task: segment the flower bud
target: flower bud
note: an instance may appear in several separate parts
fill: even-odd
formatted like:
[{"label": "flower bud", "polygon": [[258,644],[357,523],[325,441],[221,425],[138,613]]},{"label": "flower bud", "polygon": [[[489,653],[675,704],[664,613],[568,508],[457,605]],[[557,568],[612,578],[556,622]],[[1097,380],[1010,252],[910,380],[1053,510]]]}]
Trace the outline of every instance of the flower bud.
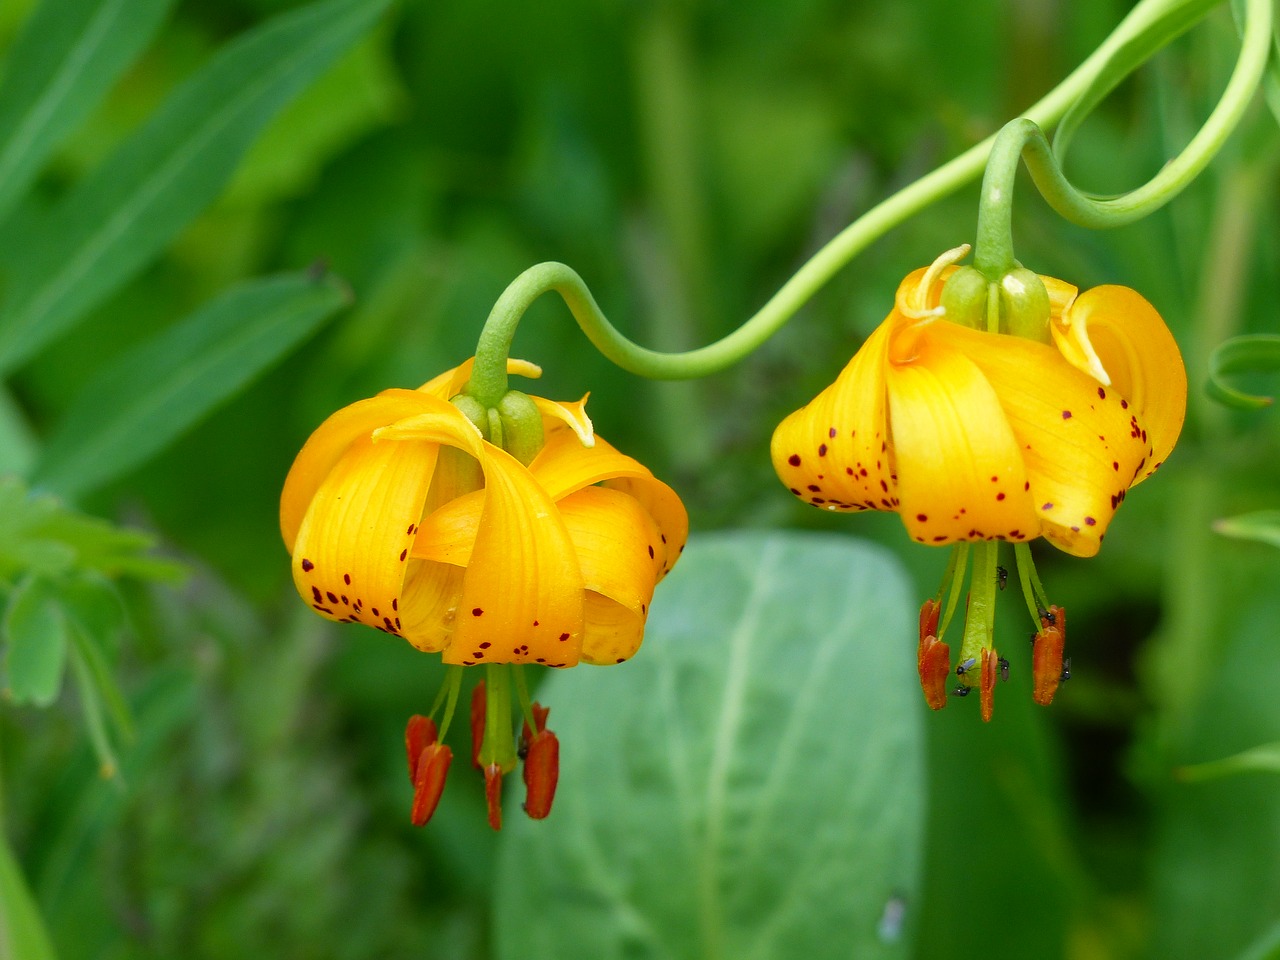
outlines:
[{"label": "flower bud", "polygon": [[946,281],[941,294],[941,304],[945,310],[945,318],[960,325],[976,329],[986,329],[986,320],[989,282],[986,276],[972,266],[961,266]]},{"label": "flower bud", "polygon": [[1036,273],[1020,266],[1002,276],[999,286],[1000,331],[1046,344],[1051,343],[1050,320],[1051,307],[1047,290],[1044,283]]}]

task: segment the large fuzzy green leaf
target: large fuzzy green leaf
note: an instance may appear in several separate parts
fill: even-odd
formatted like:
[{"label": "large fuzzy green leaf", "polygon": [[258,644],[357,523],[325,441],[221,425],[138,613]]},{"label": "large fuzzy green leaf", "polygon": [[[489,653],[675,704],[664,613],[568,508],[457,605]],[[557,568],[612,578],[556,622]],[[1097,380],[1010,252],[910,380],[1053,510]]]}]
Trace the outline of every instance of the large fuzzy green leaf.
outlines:
[{"label": "large fuzzy green leaf", "polygon": [[497,954],[503,960],[661,958],[756,960],[909,957],[923,832],[922,705],[914,672],[915,625],[902,572],[888,554],[860,542],[831,536],[743,532],[695,540],[655,598],[645,645],[637,658],[618,668],[575,670],[553,675],[538,693],[562,745],[559,793],[550,819],[532,823],[512,809],[506,821],[496,894]]}]

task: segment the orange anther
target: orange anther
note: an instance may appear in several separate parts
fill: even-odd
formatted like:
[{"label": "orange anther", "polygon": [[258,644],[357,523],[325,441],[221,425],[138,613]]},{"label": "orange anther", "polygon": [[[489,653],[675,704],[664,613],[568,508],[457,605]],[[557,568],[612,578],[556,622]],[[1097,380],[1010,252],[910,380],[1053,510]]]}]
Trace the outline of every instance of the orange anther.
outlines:
[{"label": "orange anther", "polygon": [[947,695],[946,688],[950,673],[949,646],[932,636],[927,636],[921,643],[918,656],[920,680],[927,704],[934,710],[942,709],[946,704]]},{"label": "orange anther", "polygon": [[1036,703],[1047,706],[1052,702],[1063,676],[1063,654],[1065,639],[1065,613],[1060,607],[1052,606],[1041,617],[1041,631],[1036,634],[1032,654],[1033,696]]},{"label": "orange anther", "polygon": [[432,743],[423,748],[415,765],[414,798],[411,810],[411,822],[416,826],[424,826],[433,814],[439,801],[453,754],[447,745]]},{"label": "orange anther", "polygon": [[419,761],[425,747],[436,742],[438,738],[437,728],[433,720],[423,715],[414,715],[409,720],[406,727],[405,738],[410,783],[416,783]]},{"label": "orange anther", "polygon": [[936,637],[940,611],[940,602],[936,599],[930,598],[925,601],[920,609],[919,620],[919,636],[922,649],[927,637]]},{"label": "orange anther", "polygon": [[550,812],[558,780],[559,750],[558,740],[553,732],[541,728],[529,742],[523,772],[526,789],[525,811],[533,819],[544,819]]}]

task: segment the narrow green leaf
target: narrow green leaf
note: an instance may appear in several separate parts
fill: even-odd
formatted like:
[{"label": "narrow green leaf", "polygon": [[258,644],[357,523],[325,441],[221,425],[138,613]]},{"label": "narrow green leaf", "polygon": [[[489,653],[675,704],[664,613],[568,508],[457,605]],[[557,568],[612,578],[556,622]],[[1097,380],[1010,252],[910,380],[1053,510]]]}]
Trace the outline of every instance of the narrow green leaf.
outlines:
[{"label": "narrow green leaf", "polygon": [[1177,768],[1176,775],[1178,779],[1187,782],[1195,782],[1214,779],[1249,772],[1263,772],[1280,773],[1280,741],[1261,745],[1221,759]]},{"label": "narrow green leaf", "polygon": [[1225,378],[1232,374],[1252,372],[1280,372],[1280,334],[1255,334],[1234,337],[1220,344],[1211,354],[1209,364],[1209,378],[1206,389],[1209,396],[1228,406],[1243,409],[1256,409],[1270,405],[1274,401],[1271,396],[1249,394],[1228,386]]},{"label": "narrow green leaf", "polygon": [[610,669],[555,672],[536,692],[562,745],[559,787],[551,817],[536,824],[521,815],[514,797],[508,797],[495,896],[497,956],[503,960],[598,960],[608,958],[775,960],[854,957],[864,960],[911,957],[920,875],[924,795],[922,706],[915,674],[912,607],[902,572],[888,553],[854,540],[817,535],[743,532],[696,539],[655,597],[644,646],[635,660]]},{"label": "narrow green leaf", "polygon": [[322,321],[349,301],[349,291],[339,279],[305,274],[292,274],[251,281],[228,291],[180,323],[124,355],[85,387],[49,440],[34,472],[34,483],[67,496],[81,495],[145,461],[210,413],[316,329]]},{"label": "narrow green leaf", "polygon": [[[98,761],[100,777],[111,779],[118,775],[119,767],[107,730],[103,709],[103,705],[96,679],[81,651],[79,644],[73,644],[69,649],[69,657],[80,703],[92,746]],[[73,639],[79,632],[73,627],[70,631]]]},{"label": "narrow green leaf", "polygon": [[67,624],[52,585],[42,578],[31,578],[22,583],[11,595],[4,619],[5,659],[7,678],[6,693],[17,703],[29,703],[43,707],[53,702],[60,691],[67,655]]},{"label": "narrow green leaf", "polygon": [[1264,510],[1217,520],[1213,526],[1215,531],[1223,535],[1234,538],[1252,540],[1280,547],[1280,510]]},{"label": "narrow green leaf", "polygon": [[33,13],[9,52],[0,98],[0,219],[9,212],[13,204],[30,185],[53,149],[82,121],[151,40],[173,1],[169,0],[44,0]]},{"label": "narrow green leaf", "polygon": [[1186,0],[1170,9],[1147,30],[1120,47],[1115,54],[1095,76],[1089,86],[1072,105],[1058,123],[1053,140],[1053,152],[1061,164],[1064,160],[1072,137],[1089,114],[1100,103],[1125,79],[1141,65],[1204,17],[1221,0]]},{"label": "narrow green leaf", "polygon": [[65,332],[146,265],[193,218],[217,196],[256,137],[275,114],[370,28],[390,0],[326,0],[277,17],[231,44],[174,93],[147,123],[46,215],[16,228],[8,246],[11,284],[0,322],[0,373],[15,367]]},{"label": "narrow green leaf", "polygon": [[55,960],[55,955],[41,915],[6,836],[0,831],[0,960]]}]

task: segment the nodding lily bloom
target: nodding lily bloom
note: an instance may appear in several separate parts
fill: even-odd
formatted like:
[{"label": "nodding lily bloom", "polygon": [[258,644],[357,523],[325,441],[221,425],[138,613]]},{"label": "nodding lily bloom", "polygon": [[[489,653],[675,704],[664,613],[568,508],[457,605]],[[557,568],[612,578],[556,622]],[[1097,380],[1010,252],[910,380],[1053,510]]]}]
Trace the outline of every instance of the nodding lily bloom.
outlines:
[{"label": "nodding lily bloom", "polygon": [[[1097,554],[1110,521],[1130,488],[1152,475],[1173,448],[1184,420],[1187,378],[1175,340],[1154,308],[1141,295],[1123,286],[1101,286],[1083,292],[1063,281],[1041,276],[1049,307],[1047,342],[950,322],[942,305],[945,282],[956,271],[943,257],[934,267],[913,272],[898,287],[894,308],[829,387],[779,425],[772,439],[772,458],[779,477],[795,496],[822,509],[839,512],[896,511],[913,540],[927,545],[987,545],[974,566],[1002,586],[1005,574],[995,564],[995,541],[1018,543],[1019,573],[1038,628],[1049,607],[1029,566],[1028,542],[1040,536],[1067,553],[1084,558]],[[934,708],[945,702],[945,670],[938,672],[938,639],[921,628],[921,677],[934,677],[925,697]],[[966,643],[960,663],[982,665],[986,644]],[[973,681],[1005,670],[972,669]],[[948,577],[964,575],[964,562],[950,566]]]},{"label": "nodding lily bloom", "polygon": [[[504,700],[481,731],[489,747],[485,764],[506,773],[516,763],[512,731],[498,729],[510,719],[510,665],[541,664],[551,667],[622,663],[639,648],[654,586],[673,566],[685,544],[688,517],[678,496],[642,465],[595,436],[583,405],[531,398],[541,419],[541,446],[526,464],[487,438],[454,402],[470,374],[471,360],[414,390],[390,389],[335,412],[310,436],[285,479],[279,521],[299,594],[328,620],[371,626],[458,666],[488,665],[489,701]],[[409,766],[438,795],[447,761],[419,718],[409,739],[419,749]],[[509,372],[539,376],[534,365],[510,360]],[[458,671],[451,672],[447,714],[457,700]],[[515,680],[526,717],[531,715],[523,680]],[[539,747],[540,759],[552,755],[549,747]]]}]

